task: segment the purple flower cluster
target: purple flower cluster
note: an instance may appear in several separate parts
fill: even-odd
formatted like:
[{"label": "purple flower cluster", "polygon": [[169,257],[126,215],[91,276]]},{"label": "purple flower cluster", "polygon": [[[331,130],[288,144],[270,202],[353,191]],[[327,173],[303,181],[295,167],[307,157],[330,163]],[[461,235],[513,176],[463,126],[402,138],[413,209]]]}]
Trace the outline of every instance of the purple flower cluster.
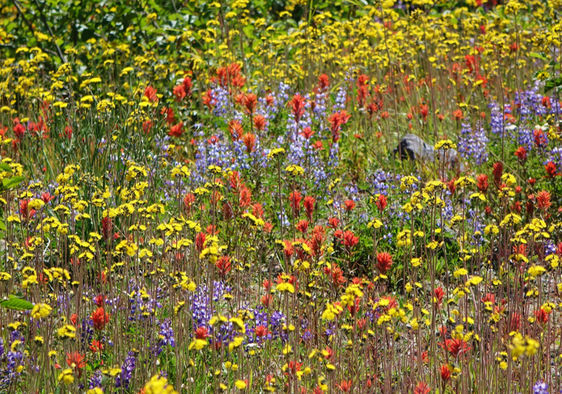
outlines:
[{"label": "purple flower cluster", "polygon": [[488,159],[487,145],[489,140],[483,127],[479,126],[474,129],[467,123],[463,123],[458,145],[458,150],[461,156],[465,159],[472,159],[478,165],[480,165]]}]

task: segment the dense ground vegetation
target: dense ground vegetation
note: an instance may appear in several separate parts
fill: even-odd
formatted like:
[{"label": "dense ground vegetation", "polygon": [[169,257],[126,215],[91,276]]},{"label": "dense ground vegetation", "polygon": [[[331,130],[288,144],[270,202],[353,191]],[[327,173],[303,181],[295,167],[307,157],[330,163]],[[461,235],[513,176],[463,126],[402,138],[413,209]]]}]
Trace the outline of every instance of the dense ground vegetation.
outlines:
[{"label": "dense ground vegetation", "polygon": [[[376,1],[233,0],[145,1],[140,2],[23,0],[0,3],[0,392],[120,392],[125,393],[216,392],[512,392],[559,393],[562,388],[562,216],[561,1]],[[402,160],[392,151],[406,133],[420,135],[442,157],[456,149],[460,162]]]}]

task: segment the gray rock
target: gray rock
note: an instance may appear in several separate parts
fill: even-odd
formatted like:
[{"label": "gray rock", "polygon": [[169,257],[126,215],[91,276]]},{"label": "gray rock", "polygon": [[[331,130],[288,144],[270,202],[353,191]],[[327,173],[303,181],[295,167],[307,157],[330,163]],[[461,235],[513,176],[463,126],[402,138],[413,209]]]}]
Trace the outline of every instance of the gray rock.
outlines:
[{"label": "gray rock", "polygon": [[435,151],[434,147],[428,144],[418,136],[413,134],[406,134],[402,139],[397,147],[393,151],[394,155],[399,154],[401,160],[407,159],[422,162],[434,162],[436,157],[439,161],[444,162],[447,168],[452,169],[458,169],[462,172],[465,168],[463,163],[459,161],[458,152],[452,149]]}]

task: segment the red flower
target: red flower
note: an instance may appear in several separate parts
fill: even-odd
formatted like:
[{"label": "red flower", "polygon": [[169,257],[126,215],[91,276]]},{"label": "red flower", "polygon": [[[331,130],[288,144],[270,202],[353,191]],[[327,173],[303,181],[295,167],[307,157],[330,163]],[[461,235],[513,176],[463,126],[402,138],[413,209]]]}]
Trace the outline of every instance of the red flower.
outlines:
[{"label": "red flower", "polygon": [[162,108],[161,113],[166,115],[166,121],[168,125],[170,125],[176,122],[174,110],[171,108]]},{"label": "red flower", "polygon": [[459,356],[459,355],[467,352],[471,349],[470,348],[466,342],[462,339],[446,339],[444,344],[440,344],[442,347],[448,351],[455,357]]},{"label": "red flower", "polygon": [[67,139],[71,139],[72,137],[73,130],[72,127],[68,126],[66,126],[64,130],[64,133],[67,138]]},{"label": "red flower", "polygon": [[548,321],[549,317],[549,312],[546,311],[542,308],[540,308],[540,309],[534,312],[536,318],[538,322],[544,324]]},{"label": "red flower", "polygon": [[175,137],[180,137],[183,133],[183,122],[180,122],[175,125],[171,127],[169,132],[168,135]]},{"label": "red flower", "polygon": [[292,206],[293,213],[295,217],[298,217],[300,210],[300,203],[302,199],[302,195],[298,191],[294,190],[290,195],[289,197],[291,208]]},{"label": "red flower", "polygon": [[149,85],[145,88],[144,95],[144,96],[148,98],[149,101],[154,102],[158,101],[157,92],[157,90],[151,86]]},{"label": "red flower", "polygon": [[195,332],[195,335],[197,339],[206,339],[208,336],[208,331],[206,327],[202,326],[201,326],[197,328]]},{"label": "red flower", "polygon": [[550,197],[551,197],[549,192],[544,190],[539,192],[538,191],[536,198],[539,209],[546,210],[551,206],[551,204]]},{"label": "red flower", "polygon": [[203,250],[205,241],[206,239],[206,234],[202,232],[200,232],[196,235],[195,240],[196,251],[201,252]]},{"label": "red flower", "polygon": [[301,133],[301,135],[305,137],[306,139],[310,139],[314,133],[314,132],[310,127],[305,127]]},{"label": "red flower", "polygon": [[547,173],[548,177],[554,178],[557,174],[557,169],[555,163],[554,163],[551,161],[545,165],[545,169]]},{"label": "red flower", "polygon": [[213,108],[216,104],[217,102],[216,98],[213,97],[213,94],[211,89],[209,89],[205,92],[203,92],[202,97],[203,104],[207,106],[208,110],[209,109]]},{"label": "red flower", "polygon": [[345,210],[349,212],[353,210],[355,208],[356,204],[353,200],[347,200],[344,202],[345,208]]},{"label": "red flower", "polygon": [[195,201],[195,195],[192,193],[187,193],[184,198],[183,201],[184,206],[187,211],[188,215],[191,213],[191,208]]},{"label": "red flower", "polygon": [[193,85],[192,79],[188,76],[186,76],[182,82],[184,90],[187,95],[191,95],[191,92]]},{"label": "red flower", "polygon": [[95,353],[96,353],[103,350],[104,346],[102,342],[98,340],[92,340],[92,342],[89,347],[92,352]]},{"label": "red flower", "polygon": [[105,302],[105,296],[101,295],[97,295],[94,299],[94,303],[99,307],[103,306]]},{"label": "red flower", "polygon": [[261,304],[266,307],[269,307],[272,301],[272,296],[269,294],[265,294],[267,295],[262,296],[260,302],[261,300]]},{"label": "red flower", "polygon": [[240,190],[239,203],[240,207],[246,207],[250,205],[251,203],[251,191],[244,185],[240,186]]},{"label": "red flower", "polygon": [[263,218],[264,212],[264,211],[263,207],[261,203],[256,203],[252,205],[252,214],[257,217],[259,218]]},{"label": "red flower", "polygon": [[339,139],[340,130],[342,125],[347,123],[351,116],[344,110],[331,114],[328,118],[330,124],[330,128],[332,133],[332,138],[333,142],[337,142]]},{"label": "red flower", "polygon": [[229,126],[228,128],[231,135],[234,140],[238,139],[243,135],[244,131],[240,121],[234,119],[229,122]]},{"label": "red flower", "polygon": [[35,209],[29,209],[29,201],[30,200],[26,199],[24,200],[20,200],[19,205],[20,209],[20,213],[22,217],[24,220],[28,220],[32,218],[35,215],[36,211]]},{"label": "red flower", "polygon": [[[495,295],[491,293],[486,293],[486,295],[480,300],[484,303],[488,303],[494,304],[495,302]],[[520,246],[524,246],[526,245],[522,245]]]},{"label": "red flower", "polygon": [[309,224],[307,220],[301,220],[297,223],[296,227],[299,232],[303,233],[303,234],[307,232],[308,226]]},{"label": "red flower", "polygon": [[283,241],[284,245],[284,253],[286,258],[289,259],[294,253],[294,246],[293,246],[291,241],[287,240],[285,240]]},{"label": "red flower", "polygon": [[92,313],[91,318],[94,324],[94,328],[101,331],[109,321],[109,314],[105,312],[104,308],[103,307],[99,307]]},{"label": "red flower", "polygon": [[247,149],[248,153],[249,153],[253,152],[255,147],[256,137],[254,134],[250,133],[246,133],[242,136],[242,140]]},{"label": "red flower", "polygon": [[255,328],[255,335],[259,338],[263,337],[267,335],[268,335],[268,331],[267,327],[263,326],[264,325],[260,325]]},{"label": "red flower", "polygon": [[145,134],[148,134],[151,130],[154,124],[151,120],[147,120],[143,122],[142,127]]},{"label": "red flower", "polygon": [[335,217],[332,217],[328,219],[328,227],[335,229],[336,228],[339,226],[340,221],[339,219]]},{"label": "red flower", "polygon": [[305,98],[299,94],[297,94],[293,96],[294,97],[290,100],[289,105],[291,106],[292,112],[295,118],[295,121],[298,123],[304,113],[305,109]]},{"label": "red flower", "polygon": [[440,370],[441,374],[441,377],[444,382],[447,382],[451,377],[451,372],[452,372],[449,366],[445,364],[446,365],[442,365]]},{"label": "red flower", "polygon": [[352,248],[358,244],[359,240],[359,238],[355,236],[353,232],[352,232],[348,230],[343,233],[343,242],[345,246],[348,250]]},{"label": "red flower", "polygon": [[53,196],[49,194],[51,193],[47,192],[45,192],[41,194],[41,198],[44,203],[48,203],[56,197]]},{"label": "red flower", "polygon": [[185,98],[186,97],[186,93],[185,88],[183,84],[182,84],[175,86],[173,89],[173,94],[175,95],[177,103],[178,102],[179,102]]},{"label": "red flower", "polygon": [[13,129],[14,133],[19,140],[21,140],[22,139],[24,135],[26,130],[24,126],[20,123],[19,124],[19,120],[18,120]]},{"label": "red flower", "polygon": [[421,104],[420,107],[420,113],[422,116],[424,123],[426,120],[427,116],[429,112],[429,108],[427,104]]},{"label": "red flower", "polygon": [[387,271],[391,268],[392,264],[392,257],[389,253],[385,252],[379,252],[376,257],[377,261],[376,267],[382,275],[386,274]]},{"label": "red flower", "polygon": [[321,91],[329,87],[330,82],[327,74],[321,74],[318,79],[318,85]]},{"label": "red flower", "polygon": [[310,196],[306,196],[303,201],[303,203],[307,216],[309,220],[312,220],[312,214],[313,214],[316,201],[314,197]]},{"label": "red flower", "polygon": [[419,382],[415,387],[413,393],[416,394],[428,394],[430,391],[431,390],[429,386],[424,382]]},{"label": "red flower", "polygon": [[385,208],[387,205],[387,198],[385,195],[381,194],[380,194],[377,199],[375,203],[380,212],[382,212]]},{"label": "red flower", "polygon": [[254,126],[255,126],[257,130],[264,130],[265,126],[267,125],[267,121],[265,117],[263,115],[259,114],[259,115],[254,116],[253,120]]},{"label": "red flower", "polygon": [[247,113],[252,114],[253,114],[257,105],[257,97],[254,93],[250,93],[245,95],[244,94],[242,102],[245,108]]},{"label": "red flower", "polygon": [[71,323],[75,326],[76,326],[78,317],[79,316],[75,313],[73,313],[70,318]]},{"label": "red flower", "polygon": [[343,392],[348,392],[351,390],[352,384],[352,380],[342,380],[339,384],[335,385]]},{"label": "red flower", "polygon": [[477,188],[482,192],[486,192],[486,191],[488,187],[488,176],[485,174],[481,174],[477,176]]},{"label": "red flower", "polygon": [[463,113],[461,109],[457,109],[453,111],[453,117],[458,121],[463,119]]},{"label": "red flower", "polygon": [[493,164],[493,172],[495,185],[499,188],[500,187],[501,177],[503,173],[503,163],[501,162],[497,162]]},{"label": "red flower", "polygon": [[514,153],[517,158],[521,161],[525,161],[527,157],[527,152],[525,148],[526,147],[520,146]]},{"label": "red flower", "polygon": [[535,129],[533,132],[534,140],[537,147],[543,147],[548,143],[546,134],[545,134],[543,130],[539,129]]},{"label": "red flower", "polygon": [[444,295],[444,290],[440,287],[438,287],[434,289],[434,292],[435,302],[440,306],[442,302]]},{"label": "red flower", "polygon": [[112,222],[111,217],[107,216],[103,218],[102,219],[101,223],[102,227],[102,234],[104,238],[104,239],[108,240],[112,235]]},{"label": "red flower", "polygon": [[73,352],[71,353],[67,353],[66,362],[68,366],[74,369],[78,369],[79,373],[79,377],[81,374],[81,369],[85,367],[86,363],[85,362],[85,357],[78,352]]},{"label": "red flower", "polygon": [[346,278],[344,277],[343,272],[337,264],[333,263],[330,268],[326,267],[324,269],[324,273],[329,276],[330,276],[332,283],[335,287],[339,287],[345,283],[346,282]]},{"label": "red flower", "polygon": [[221,256],[216,262],[215,264],[221,276],[224,277],[231,271],[231,262],[229,257],[227,256]]}]

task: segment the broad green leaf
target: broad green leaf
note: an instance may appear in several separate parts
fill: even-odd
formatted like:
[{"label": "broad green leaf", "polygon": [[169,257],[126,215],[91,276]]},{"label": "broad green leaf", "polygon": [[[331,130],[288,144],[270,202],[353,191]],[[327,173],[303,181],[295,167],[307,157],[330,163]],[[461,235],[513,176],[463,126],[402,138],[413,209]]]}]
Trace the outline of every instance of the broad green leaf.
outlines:
[{"label": "broad green leaf", "polygon": [[12,189],[18,186],[24,179],[24,177],[20,176],[13,176],[15,177],[8,178],[4,178],[2,181],[2,185],[4,189]]},{"label": "broad green leaf", "polygon": [[33,308],[33,304],[30,302],[26,300],[19,298],[13,297],[6,300],[0,301],[0,306],[2,306],[9,309],[16,310],[30,310]]}]

